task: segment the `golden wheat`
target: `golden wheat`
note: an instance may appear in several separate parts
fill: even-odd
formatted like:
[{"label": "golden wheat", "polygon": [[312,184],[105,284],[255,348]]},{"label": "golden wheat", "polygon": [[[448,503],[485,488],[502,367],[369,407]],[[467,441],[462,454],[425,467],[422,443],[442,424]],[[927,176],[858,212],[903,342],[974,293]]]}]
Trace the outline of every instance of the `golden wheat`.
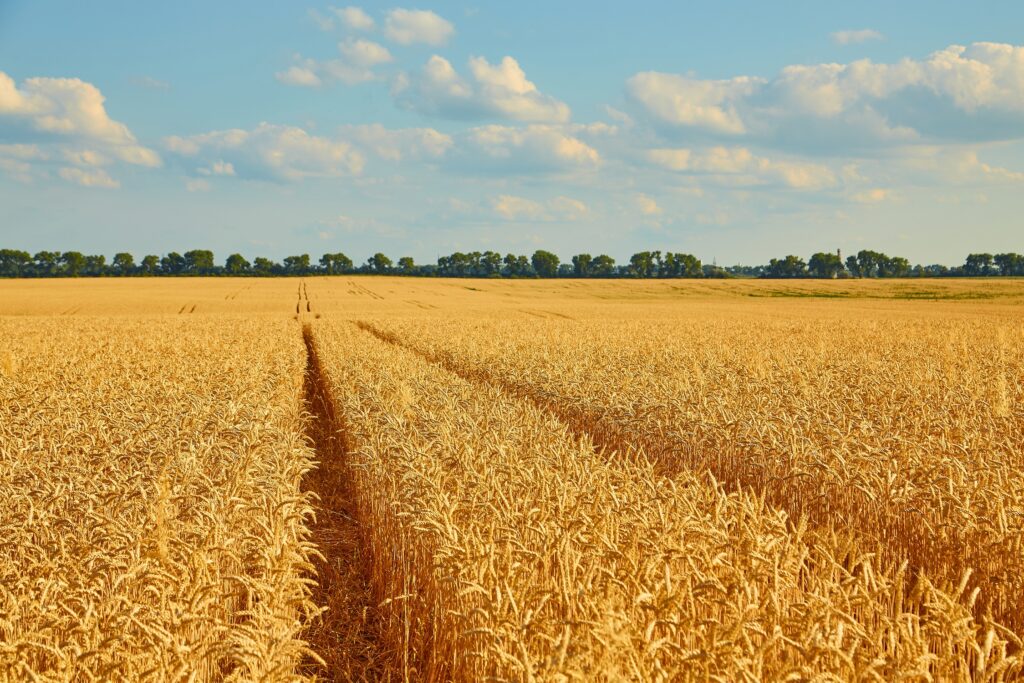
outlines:
[{"label": "golden wheat", "polygon": [[512,282],[344,277],[303,280],[206,279],[158,281],[0,282],[0,680],[262,680],[463,681],[916,680],[1005,681],[1021,678],[1024,624],[1024,325],[1020,322],[1021,282]]},{"label": "golden wheat", "polygon": [[905,561],[951,589],[966,569],[974,570],[969,588],[980,588],[978,614],[988,611],[1021,634],[1024,623],[1024,352],[1007,339],[1021,339],[1024,328],[1016,319],[914,320],[905,317],[883,323],[873,319],[769,321],[727,318],[636,323],[503,322],[478,324],[398,323],[382,325],[397,339],[420,349],[460,374],[495,383],[549,408],[605,445],[646,455],[667,475],[686,469],[709,470],[724,483],[763,492],[771,503],[819,528],[843,527],[856,533],[865,547],[878,549],[893,562]]},{"label": "golden wheat", "polygon": [[301,630],[317,610],[309,598],[310,557],[314,551],[306,525],[311,500],[298,487],[313,458],[303,438],[300,404],[304,358],[301,337],[291,321],[137,319],[43,319],[0,319],[6,353],[0,391],[0,680],[293,680],[306,651]]},{"label": "golden wheat", "polygon": [[673,479],[659,476],[646,461],[606,459],[549,414],[492,386],[465,381],[403,349],[378,340],[347,325],[314,325],[317,358],[336,403],[347,443],[347,470],[372,563],[371,578],[385,624],[382,635],[400,656],[394,665],[405,678],[419,680],[776,680],[828,676],[844,680],[891,680],[903,677],[1004,681],[1020,670],[1020,662],[1005,649],[1020,643],[996,624],[975,622],[965,580],[948,595],[922,578],[912,581],[903,568],[883,567],[849,540],[818,535],[810,543],[804,531],[752,494],[726,492],[708,477],[681,473]]}]

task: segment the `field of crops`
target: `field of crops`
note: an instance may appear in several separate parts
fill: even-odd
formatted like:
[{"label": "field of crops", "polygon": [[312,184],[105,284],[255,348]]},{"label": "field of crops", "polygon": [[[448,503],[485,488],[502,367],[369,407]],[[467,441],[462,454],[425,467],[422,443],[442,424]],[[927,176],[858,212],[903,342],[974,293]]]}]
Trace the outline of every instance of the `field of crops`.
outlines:
[{"label": "field of crops", "polygon": [[790,680],[1010,681],[1024,671],[1024,281],[651,282],[434,280],[342,278],[25,281],[0,282],[0,680],[733,681]]}]

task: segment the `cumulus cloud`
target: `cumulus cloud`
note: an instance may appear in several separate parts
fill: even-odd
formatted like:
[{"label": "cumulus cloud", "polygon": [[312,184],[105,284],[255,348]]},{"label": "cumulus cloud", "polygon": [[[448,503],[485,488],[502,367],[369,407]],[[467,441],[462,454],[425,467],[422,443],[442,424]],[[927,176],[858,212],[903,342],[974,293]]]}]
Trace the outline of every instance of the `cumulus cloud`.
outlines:
[{"label": "cumulus cloud", "polygon": [[112,178],[102,169],[85,170],[81,168],[69,167],[64,167],[59,170],[59,176],[70,182],[86,187],[93,187],[115,189],[119,187],[120,183]]},{"label": "cumulus cloud", "polygon": [[30,137],[90,144],[101,147],[111,155],[128,163],[146,166],[160,166],[160,158],[155,152],[139,145],[126,125],[110,118],[104,106],[105,99],[98,88],[91,84],[74,78],[31,78],[26,80],[19,89],[12,78],[0,71],[0,131],[11,137]]},{"label": "cumulus cloud", "polygon": [[296,65],[275,74],[275,78],[280,82],[288,85],[304,87],[318,87],[323,84],[320,77],[317,73],[317,64],[311,60],[305,60],[304,65]]},{"label": "cumulus cloud", "polygon": [[845,45],[858,44],[874,40],[881,40],[883,37],[881,33],[872,29],[860,29],[858,30],[843,30],[832,33],[831,38],[833,42],[839,45]]},{"label": "cumulus cloud", "polygon": [[646,155],[648,161],[657,166],[671,171],[710,175],[728,184],[780,184],[793,189],[814,190],[835,186],[837,182],[835,173],[826,166],[813,163],[771,159],[754,155],[749,149],[742,147],[715,147],[698,151],[686,148],[663,148],[649,150]]},{"label": "cumulus cloud", "polygon": [[730,80],[700,80],[686,76],[653,72],[643,72],[631,77],[627,83],[628,94],[658,120],[671,125],[698,127],[725,134],[741,134],[746,131],[746,127],[737,110],[737,103],[754,92],[761,82],[757,79],[742,77]]},{"label": "cumulus cloud", "polygon": [[164,141],[167,150],[187,160],[198,161],[211,175],[214,169],[220,169],[220,175],[235,175],[241,178],[280,181],[296,181],[309,177],[330,177],[360,174],[364,164],[364,157],[347,142],[323,137],[314,136],[297,127],[262,123],[252,130],[232,129],[185,137],[171,136]]},{"label": "cumulus cloud", "polygon": [[490,167],[509,172],[517,172],[586,169],[596,168],[602,162],[598,151],[578,137],[578,131],[585,130],[583,126],[556,126],[536,124],[524,127],[514,127],[491,125],[473,128],[465,135],[460,146],[461,162],[476,167]]},{"label": "cumulus cloud", "polygon": [[921,146],[907,151],[896,159],[889,161],[889,166],[912,174],[917,181],[925,183],[936,182],[958,185],[982,185],[986,186],[1024,183],[1024,172],[1010,169],[989,163],[980,158],[978,150],[959,146]]},{"label": "cumulus cloud", "polygon": [[201,167],[197,169],[197,173],[204,176],[235,176],[236,174],[233,164],[221,160],[217,160],[207,167]]},{"label": "cumulus cloud", "polygon": [[375,22],[362,8],[353,6],[343,8],[331,7],[325,14],[315,9],[310,9],[308,13],[313,22],[322,30],[331,31],[340,26],[354,31],[371,31],[375,26]]},{"label": "cumulus cloud", "polygon": [[333,9],[334,13],[345,26],[351,29],[364,31],[368,31],[373,29],[375,25],[374,21],[362,8],[354,6],[351,6],[339,9]]},{"label": "cumulus cloud", "polygon": [[432,11],[403,9],[399,8],[390,11],[385,19],[384,32],[387,39],[402,45],[409,45],[418,43],[433,46],[444,46],[455,32],[454,25]]},{"label": "cumulus cloud", "polygon": [[491,205],[495,213],[507,220],[568,221],[578,220],[588,213],[588,207],[583,202],[569,197],[561,196],[542,202],[514,195],[503,194],[492,199]]},{"label": "cumulus cloud", "polygon": [[501,118],[520,121],[551,122],[566,122],[570,116],[570,109],[566,104],[540,92],[534,83],[528,80],[523,70],[514,58],[507,56],[497,64],[491,64],[481,57],[474,57],[469,60],[470,78],[465,78],[458,73],[448,60],[434,54],[419,72],[396,82],[395,93],[399,104],[408,109],[431,115],[457,119]]},{"label": "cumulus cloud", "polygon": [[742,76],[727,80],[702,80],[684,75],[647,72],[636,74],[626,84],[630,97],[648,117],[666,129],[682,135],[713,137],[743,137],[782,147],[813,149],[901,144],[931,144],[935,142],[1016,139],[1024,136],[1024,47],[992,43],[976,43],[970,46],[952,45],[921,60],[906,59],[891,64],[860,60],[845,64],[787,65],[776,77],[766,80]]},{"label": "cumulus cloud", "polygon": [[647,216],[655,216],[663,213],[663,209],[657,204],[656,200],[648,195],[641,193],[637,193],[634,198],[636,204],[641,213]]},{"label": "cumulus cloud", "polygon": [[430,128],[388,129],[378,123],[369,125],[345,126],[340,129],[342,136],[384,160],[397,162],[407,158],[432,160],[443,157],[453,146],[452,137]]},{"label": "cumulus cloud", "polygon": [[274,75],[279,82],[287,85],[313,88],[340,82],[350,86],[379,79],[379,75],[374,71],[374,67],[394,61],[391,53],[383,46],[372,41],[360,39],[356,40],[349,39],[337,44],[341,58],[319,61],[298,55],[294,57],[296,64]]},{"label": "cumulus cloud", "polygon": [[[73,164],[84,167],[107,165],[116,162],[147,167],[161,166],[161,159],[156,152],[140,144],[126,125],[111,118],[106,110],[104,96],[93,84],[74,78],[28,78],[19,87],[9,75],[0,71],[0,136],[17,144],[5,145],[9,161],[16,153],[19,160],[16,165],[11,161],[3,165],[10,172],[15,172],[20,180],[30,179],[38,165],[52,158],[61,157]],[[89,172],[68,168],[57,173],[65,179],[88,187],[117,187],[118,183],[106,172]],[[35,150],[31,156],[25,157],[27,149]]]},{"label": "cumulus cloud", "polygon": [[350,40],[339,43],[339,50],[349,63],[357,66],[368,67],[391,62],[393,58],[390,52],[384,46],[369,40]]}]

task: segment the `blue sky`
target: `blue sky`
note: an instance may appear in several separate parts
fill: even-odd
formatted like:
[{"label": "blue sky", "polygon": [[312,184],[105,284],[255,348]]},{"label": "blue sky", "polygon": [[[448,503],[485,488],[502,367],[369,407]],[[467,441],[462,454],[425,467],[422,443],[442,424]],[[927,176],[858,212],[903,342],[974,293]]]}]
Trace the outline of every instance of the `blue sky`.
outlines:
[{"label": "blue sky", "polygon": [[542,3],[312,4],[256,2],[0,1],[0,247],[144,253],[200,248],[276,257],[341,250],[360,261],[376,250],[429,262],[453,250],[554,251],[565,259],[582,250],[622,258],[642,248],[684,251],[721,263],[758,263],[787,253],[874,248],[922,262],[959,263],[968,251],[1024,251],[1024,46],[1024,5],[1018,2]]}]

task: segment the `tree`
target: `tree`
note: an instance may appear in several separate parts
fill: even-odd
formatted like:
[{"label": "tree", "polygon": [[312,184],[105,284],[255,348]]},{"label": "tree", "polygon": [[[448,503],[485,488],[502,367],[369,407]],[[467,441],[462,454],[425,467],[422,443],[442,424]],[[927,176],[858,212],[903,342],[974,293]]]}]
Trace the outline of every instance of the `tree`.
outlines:
[{"label": "tree", "polygon": [[553,253],[543,250],[536,250],[531,259],[532,266],[538,277],[547,278],[552,278],[558,276],[559,258]]},{"label": "tree", "polygon": [[284,272],[291,275],[302,275],[307,274],[310,270],[311,265],[310,256],[307,254],[287,256],[283,261]]},{"label": "tree", "polygon": [[500,275],[502,264],[502,258],[499,252],[492,251],[485,251],[479,260],[482,275],[486,277],[494,277]]},{"label": "tree", "polygon": [[986,276],[994,273],[994,260],[992,255],[988,253],[976,253],[967,256],[963,269],[965,274],[971,276]]},{"label": "tree", "polygon": [[277,265],[271,260],[264,257],[256,257],[253,262],[253,273],[262,276],[268,276],[274,274],[278,269]]},{"label": "tree", "polygon": [[160,260],[160,270],[161,274],[177,275],[183,273],[186,267],[186,262],[184,257],[180,254],[176,252],[170,252]]},{"label": "tree", "polygon": [[235,253],[228,256],[225,262],[225,271],[232,275],[240,275],[245,273],[249,270],[251,266],[248,260],[238,253]]},{"label": "tree", "polygon": [[676,253],[676,259],[682,263],[681,273],[683,277],[692,278],[702,277],[702,263],[698,258],[691,254]]},{"label": "tree", "polygon": [[521,277],[534,277],[537,273],[529,258],[523,254],[516,257],[516,270]]},{"label": "tree", "polygon": [[400,257],[398,261],[398,268],[401,273],[405,275],[413,275],[416,271],[416,266],[413,258],[408,256]]},{"label": "tree", "polygon": [[843,262],[838,254],[832,253],[819,252],[812,255],[808,263],[808,269],[811,276],[818,278],[836,278],[844,269]]},{"label": "tree", "polygon": [[856,255],[849,255],[846,260],[846,267],[850,274],[855,277],[862,277],[863,275],[860,267],[860,263]]},{"label": "tree", "polygon": [[896,277],[894,278],[906,277],[911,273],[911,267],[909,261],[903,257],[887,257],[880,266],[879,277]]},{"label": "tree", "polygon": [[579,277],[589,277],[590,273],[590,267],[593,260],[592,255],[585,253],[572,256],[572,262],[573,274]]},{"label": "tree", "polygon": [[691,254],[666,252],[659,270],[660,277],[674,277],[694,278],[703,276],[703,268],[700,260]]},{"label": "tree", "polygon": [[615,261],[612,257],[602,254],[594,258],[592,263],[591,270],[595,276],[602,277],[610,277],[614,274],[615,266]]},{"label": "tree", "polygon": [[24,251],[9,249],[0,249],[0,277],[20,277],[29,274],[29,269],[32,262],[32,257],[28,252]]},{"label": "tree", "polygon": [[147,255],[141,260],[140,271],[145,275],[155,275],[158,271],[160,264],[160,258],[156,255]]},{"label": "tree", "polygon": [[[633,254],[630,259],[629,268],[629,272],[633,277],[644,278],[652,277],[656,271],[655,259],[653,253],[649,251],[644,251]],[[658,252],[658,259],[660,262],[660,252]]]},{"label": "tree", "polygon": [[64,274],[73,277],[79,276],[85,267],[85,258],[82,253],[75,251],[61,253],[60,260]]},{"label": "tree", "polygon": [[89,255],[85,257],[84,267],[83,269],[85,274],[91,276],[100,276],[106,274],[106,260],[105,255]]},{"label": "tree", "polygon": [[371,272],[378,273],[386,273],[391,269],[393,264],[390,258],[385,255],[385,254],[378,252],[368,259],[367,265]]},{"label": "tree", "polygon": [[184,271],[193,274],[201,275],[211,273],[214,269],[214,255],[212,251],[206,250],[190,250],[185,253],[183,258],[185,264]]},{"label": "tree", "polygon": [[805,277],[807,273],[806,264],[801,257],[793,255],[788,255],[782,260],[771,258],[766,275],[770,278],[792,278]]},{"label": "tree", "polygon": [[131,274],[135,269],[134,258],[132,254],[125,252],[116,253],[112,262],[112,267],[115,273],[122,276]]},{"label": "tree", "polygon": [[351,271],[353,264],[352,260],[345,254],[339,252],[325,254],[320,258],[320,263],[327,274],[339,274]]},{"label": "tree", "polygon": [[861,250],[854,256],[848,257],[846,264],[850,274],[856,277],[907,277],[911,272],[911,268],[908,260],[903,257],[891,257],[883,253],[869,250]]},{"label": "tree", "polygon": [[1024,275],[1024,256],[1014,253],[1004,253],[995,255],[993,261],[999,269],[999,274],[1005,276],[1017,276]]},{"label": "tree", "polygon": [[42,276],[50,276],[57,275],[59,267],[61,256],[60,252],[40,251],[33,256],[33,269],[36,274]]}]

